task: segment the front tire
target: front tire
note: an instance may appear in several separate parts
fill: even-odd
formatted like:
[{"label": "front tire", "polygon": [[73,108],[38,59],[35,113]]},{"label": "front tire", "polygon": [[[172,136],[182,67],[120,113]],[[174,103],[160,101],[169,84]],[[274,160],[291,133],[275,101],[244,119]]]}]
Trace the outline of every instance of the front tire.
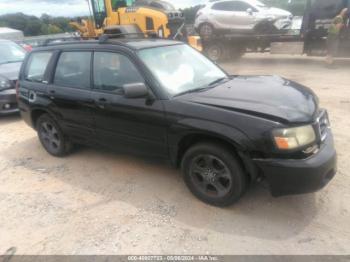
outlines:
[{"label": "front tire", "polygon": [[242,169],[236,157],[226,147],[211,143],[200,143],[190,148],[185,154],[182,161],[182,169],[186,185],[195,196],[204,202],[216,206],[228,206],[238,201],[245,192],[247,185],[247,178]]},{"label": "front tire", "polygon": [[66,155],[71,152],[72,145],[68,139],[66,138],[58,124],[48,114],[44,114],[38,118],[36,125],[36,128],[40,142],[48,153],[52,155],[57,157],[61,157]]},{"label": "front tire", "polygon": [[200,37],[204,40],[208,40],[214,37],[214,28],[211,24],[207,23],[201,24],[198,30]]}]

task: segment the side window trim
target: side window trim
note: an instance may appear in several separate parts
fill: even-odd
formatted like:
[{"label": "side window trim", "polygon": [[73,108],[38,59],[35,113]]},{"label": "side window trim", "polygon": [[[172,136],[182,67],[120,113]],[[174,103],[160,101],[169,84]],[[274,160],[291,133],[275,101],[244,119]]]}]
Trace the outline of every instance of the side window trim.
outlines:
[{"label": "side window trim", "polygon": [[45,72],[46,78],[46,79],[48,82],[48,84],[53,84],[53,81],[56,70],[56,65],[57,65],[61,50],[54,50],[53,53],[51,60],[48,65],[47,68],[47,72]]},{"label": "side window trim", "polygon": [[125,57],[129,59],[129,60],[132,64],[137,70],[142,78],[143,78],[144,82],[153,94],[153,91],[149,86],[143,73],[140,69],[139,67],[132,57],[126,53],[120,50],[94,50],[92,55],[91,74],[91,87],[92,91],[121,96],[124,94],[122,90],[115,92],[116,91],[110,91],[97,88],[95,88],[95,81],[94,68],[95,54],[98,53],[108,53],[120,55]]},{"label": "side window trim", "polygon": [[[60,87],[75,89],[91,91],[92,89],[92,85],[93,85],[91,81],[92,70],[92,64],[93,54],[94,50],[90,49],[76,49],[66,50],[62,49],[57,51],[55,59],[53,62],[52,66],[51,75],[49,82],[50,84],[55,86]],[[74,86],[64,85],[64,86],[55,83],[55,77],[57,70],[58,65],[60,58],[63,53],[68,53],[70,52],[89,52],[90,54],[90,68],[89,72],[90,76],[89,83],[90,81],[88,88],[83,88]]]}]

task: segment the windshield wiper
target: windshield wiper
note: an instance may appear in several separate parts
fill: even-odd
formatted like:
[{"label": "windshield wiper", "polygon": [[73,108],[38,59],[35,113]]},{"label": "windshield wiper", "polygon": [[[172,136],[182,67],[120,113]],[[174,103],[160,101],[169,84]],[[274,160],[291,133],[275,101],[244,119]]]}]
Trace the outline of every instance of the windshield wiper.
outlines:
[{"label": "windshield wiper", "polygon": [[231,78],[226,76],[218,79],[208,84],[207,86],[194,89],[189,90],[179,93],[174,96],[175,97],[191,93],[206,91],[206,90],[214,88],[216,85],[217,84],[225,80],[230,80]]},{"label": "windshield wiper", "polygon": [[225,80],[230,80],[230,78],[226,76],[227,77],[223,77],[216,80],[208,84],[208,87],[210,87],[219,83]]},{"label": "windshield wiper", "polygon": [[200,87],[202,88],[198,88],[185,91],[179,93],[174,96],[175,97],[191,93],[199,92],[204,91],[211,88],[212,87]]}]

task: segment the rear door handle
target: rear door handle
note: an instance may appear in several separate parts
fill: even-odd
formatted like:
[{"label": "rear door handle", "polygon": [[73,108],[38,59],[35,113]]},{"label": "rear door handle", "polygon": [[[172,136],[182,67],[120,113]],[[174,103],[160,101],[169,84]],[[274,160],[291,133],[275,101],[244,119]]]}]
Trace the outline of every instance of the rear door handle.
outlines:
[{"label": "rear door handle", "polygon": [[50,99],[52,99],[52,100],[56,98],[54,97],[55,93],[56,93],[54,89],[49,89],[48,93],[49,92]]},{"label": "rear door handle", "polygon": [[107,99],[105,98],[100,98],[99,97],[98,102],[103,104],[107,103]]}]

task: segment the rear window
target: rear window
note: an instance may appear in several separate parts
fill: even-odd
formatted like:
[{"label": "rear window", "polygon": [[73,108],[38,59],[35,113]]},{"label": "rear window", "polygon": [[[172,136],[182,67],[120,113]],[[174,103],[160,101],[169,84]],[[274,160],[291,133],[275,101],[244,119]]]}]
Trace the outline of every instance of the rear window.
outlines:
[{"label": "rear window", "polygon": [[72,87],[86,89],[90,88],[90,72],[91,56],[91,52],[86,52],[83,51],[79,52],[63,52],[60,56],[56,69],[54,80],[54,84],[61,86]]},{"label": "rear window", "polygon": [[52,52],[38,52],[31,54],[31,55],[28,62],[25,73],[25,79],[29,81],[36,82],[43,82],[46,69],[49,62],[52,56]]}]

